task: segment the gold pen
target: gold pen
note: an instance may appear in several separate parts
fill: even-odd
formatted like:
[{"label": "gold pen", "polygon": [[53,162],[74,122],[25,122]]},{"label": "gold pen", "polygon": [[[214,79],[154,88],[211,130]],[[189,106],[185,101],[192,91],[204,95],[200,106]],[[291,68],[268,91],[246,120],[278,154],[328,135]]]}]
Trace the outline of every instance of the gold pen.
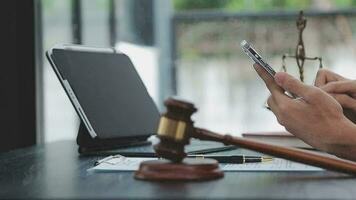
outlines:
[{"label": "gold pen", "polygon": [[254,156],[236,155],[225,156],[215,155],[188,155],[189,158],[195,158],[200,159],[209,158],[214,159],[221,163],[231,163],[235,164],[252,163],[265,162],[269,162],[273,160],[273,157],[265,156]]}]

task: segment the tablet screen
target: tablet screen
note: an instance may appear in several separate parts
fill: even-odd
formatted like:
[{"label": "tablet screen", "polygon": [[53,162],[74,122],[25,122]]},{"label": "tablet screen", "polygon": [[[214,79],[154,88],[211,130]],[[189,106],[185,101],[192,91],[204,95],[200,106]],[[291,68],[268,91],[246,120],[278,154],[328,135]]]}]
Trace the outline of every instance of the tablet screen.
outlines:
[{"label": "tablet screen", "polygon": [[143,83],[129,58],[124,54],[100,52],[96,52],[73,50],[53,49],[51,57],[56,67],[64,80],[67,80],[71,87],[89,122],[99,138],[111,138],[150,135],[156,132],[159,119],[159,111],[147,91]]}]

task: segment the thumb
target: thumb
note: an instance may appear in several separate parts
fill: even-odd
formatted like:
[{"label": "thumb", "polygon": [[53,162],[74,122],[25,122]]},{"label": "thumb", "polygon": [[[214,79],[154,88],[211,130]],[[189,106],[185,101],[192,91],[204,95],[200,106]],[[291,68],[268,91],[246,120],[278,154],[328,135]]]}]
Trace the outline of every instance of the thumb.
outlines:
[{"label": "thumb", "polygon": [[300,97],[303,97],[305,100],[307,97],[307,93],[311,88],[297,79],[288,74],[284,72],[277,72],[274,78],[277,84],[285,90]]}]

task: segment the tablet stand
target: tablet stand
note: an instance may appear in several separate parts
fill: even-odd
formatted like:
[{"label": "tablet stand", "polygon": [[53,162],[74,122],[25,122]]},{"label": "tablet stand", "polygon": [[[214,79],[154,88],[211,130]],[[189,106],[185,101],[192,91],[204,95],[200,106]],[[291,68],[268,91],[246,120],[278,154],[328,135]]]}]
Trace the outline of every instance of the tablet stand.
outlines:
[{"label": "tablet stand", "polygon": [[126,147],[135,146],[139,146],[151,144],[146,140],[148,136],[137,136],[133,137],[115,138],[106,139],[92,138],[86,128],[84,124],[81,122],[79,128],[76,141],[79,146],[78,151],[81,154],[99,153],[105,151],[118,149]]}]

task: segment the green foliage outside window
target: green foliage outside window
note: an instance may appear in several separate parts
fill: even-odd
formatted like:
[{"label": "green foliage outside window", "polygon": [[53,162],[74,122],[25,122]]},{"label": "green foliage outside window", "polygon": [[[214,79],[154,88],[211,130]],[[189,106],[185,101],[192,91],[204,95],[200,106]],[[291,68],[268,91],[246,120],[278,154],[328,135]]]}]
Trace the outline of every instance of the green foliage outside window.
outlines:
[{"label": "green foliage outside window", "polygon": [[[312,0],[173,0],[175,10],[179,11],[186,10],[216,9],[220,10],[231,11],[239,11],[243,10],[256,11],[260,11],[276,9],[276,10],[283,9],[292,10],[297,9],[307,9],[313,7],[314,1]],[[356,0],[324,0],[327,4],[331,5],[331,7],[336,9],[341,8],[349,8],[356,5]]]}]

